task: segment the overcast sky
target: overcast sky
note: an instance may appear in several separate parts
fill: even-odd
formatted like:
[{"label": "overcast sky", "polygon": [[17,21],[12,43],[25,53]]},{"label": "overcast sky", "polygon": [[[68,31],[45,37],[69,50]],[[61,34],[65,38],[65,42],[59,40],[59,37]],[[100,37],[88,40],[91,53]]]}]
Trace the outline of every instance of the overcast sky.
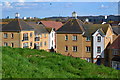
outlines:
[{"label": "overcast sky", "polygon": [[[1,11],[0,16],[1,14],[0,18],[4,18],[8,16],[12,17],[13,19],[14,17],[16,12],[20,13],[21,16],[19,17],[31,17],[29,16],[33,17],[37,17],[41,18],[45,17],[60,16],[71,16],[71,13],[74,11],[76,11],[78,15],[78,16],[82,16],[97,15],[114,15],[118,14],[118,0],[114,0],[115,1],[117,2],[113,2],[112,3],[113,0],[109,0],[110,1],[112,2],[88,2],[87,1],[87,0],[86,1],[86,2],[80,2],[80,1],[81,0],[74,0],[75,1],[76,1],[76,2],[71,2],[74,1],[72,0],[67,0],[67,1],[69,1],[70,2],[65,2],[66,0],[55,0],[53,1],[57,1],[55,2],[52,1],[54,0],[46,0],[43,1],[46,1],[47,2],[42,2],[43,0],[38,0],[35,1],[37,2],[32,2],[36,0],[33,0],[4,0],[4,2],[0,3],[0,9],[2,9],[2,13]],[[98,1],[102,1],[103,0],[96,0]],[[109,1],[107,0],[106,0],[103,1]],[[95,1],[93,0],[92,0],[90,1]],[[16,1],[18,2],[15,2]],[[27,2],[28,1],[30,2]],[[61,1],[63,2],[60,2]]]}]

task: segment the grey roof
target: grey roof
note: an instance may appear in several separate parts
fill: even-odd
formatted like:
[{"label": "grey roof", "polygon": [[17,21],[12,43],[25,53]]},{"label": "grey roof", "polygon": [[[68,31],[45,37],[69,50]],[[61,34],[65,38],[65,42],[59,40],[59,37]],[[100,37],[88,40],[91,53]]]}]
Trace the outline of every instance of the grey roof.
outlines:
[{"label": "grey roof", "polygon": [[83,27],[85,31],[84,35],[82,35],[86,37],[87,36],[92,36],[92,34],[93,34],[99,29],[100,29],[102,34],[106,34],[107,30],[108,30],[109,24],[84,24]]},{"label": "grey roof", "polygon": [[20,19],[16,19],[7,24],[2,27],[2,31],[28,31],[33,30],[32,26],[31,26],[26,22]]},{"label": "grey roof", "polygon": [[83,22],[77,19],[69,19],[63,26],[56,31],[58,33],[83,33],[84,31],[83,26],[82,28]]},{"label": "grey roof", "polygon": [[112,28],[114,33],[118,35],[120,35],[120,26],[113,26]]}]

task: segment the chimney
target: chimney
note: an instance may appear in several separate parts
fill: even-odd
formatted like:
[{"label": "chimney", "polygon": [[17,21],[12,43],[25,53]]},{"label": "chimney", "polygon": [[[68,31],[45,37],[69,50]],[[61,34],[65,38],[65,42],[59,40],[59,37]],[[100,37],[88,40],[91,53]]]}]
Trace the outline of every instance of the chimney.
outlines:
[{"label": "chimney", "polygon": [[89,19],[87,18],[84,20],[87,22],[89,22]]},{"label": "chimney", "polygon": [[73,18],[77,19],[77,13],[74,11],[72,14],[72,16]]},{"label": "chimney", "polygon": [[19,18],[20,16],[20,14],[19,13],[15,13],[15,18]]}]

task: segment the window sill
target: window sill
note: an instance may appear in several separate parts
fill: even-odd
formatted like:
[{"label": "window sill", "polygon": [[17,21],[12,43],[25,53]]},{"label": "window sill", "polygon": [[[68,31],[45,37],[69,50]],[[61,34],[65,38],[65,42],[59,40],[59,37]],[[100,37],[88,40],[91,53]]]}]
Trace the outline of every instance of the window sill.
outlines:
[{"label": "window sill", "polygon": [[92,52],[87,52],[86,50],[86,53],[90,53]]},{"label": "window sill", "polygon": [[90,41],[85,41],[88,42],[92,42]]},{"label": "window sill", "polygon": [[98,41],[96,42],[100,42],[102,41]]},{"label": "window sill", "polygon": [[76,40],[71,40],[74,41],[78,41]]},{"label": "window sill", "polygon": [[72,52],[76,52],[78,51],[74,51]]}]

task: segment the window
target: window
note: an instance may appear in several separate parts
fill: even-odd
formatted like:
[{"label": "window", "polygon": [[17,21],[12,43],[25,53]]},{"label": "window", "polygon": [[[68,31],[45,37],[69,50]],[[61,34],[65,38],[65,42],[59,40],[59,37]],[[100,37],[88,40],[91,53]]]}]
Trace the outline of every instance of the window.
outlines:
[{"label": "window", "polygon": [[32,46],[32,42],[30,42],[30,46]]},{"label": "window", "polygon": [[24,37],[28,37],[28,33],[24,33],[23,36]]},{"label": "window", "polygon": [[11,47],[14,47],[14,43],[11,43]]},{"label": "window", "polygon": [[52,36],[53,38],[53,34],[52,32]]},{"label": "window", "polygon": [[52,41],[52,46],[53,44],[53,39]]},{"label": "window", "polygon": [[78,40],[77,39],[77,36],[73,36],[72,39],[74,41]]},{"label": "window", "polygon": [[44,43],[44,46],[46,46],[46,40]]},{"label": "window", "polygon": [[97,38],[98,43],[99,42],[101,42],[101,37],[99,35]]},{"label": "window", "polygon": [[40,34],[40,38],[42,38],[42,34]]},{"label": "window", "polygon": [[68,36],[66,34],[65,38],[66,42],[68,40]]},{"label": "window", "polygon": [[68,50],[68,46],[65,46],[65,52],[69,51]]},{"label": "window", "polygon": [[73,46],[73,52],[77,52],[77,46]]},{"label": "window", "polygon": [[28,46],[29,48],[28,43],[23,43],[23,48],[28,48]]},{"label": "window", "polygon": [[42,47],[42,41],[40,44],[40,47]]},{"label": "window", "polygon": [[90,37],[86,37],[86,41],[90,41]]},{"label": "window", "polygon": [[101,47],[99,45],[97,48],[97,53],[101,53]]},{"label": "window", "polygon": [[90,47],[87,46],[86,48],[86,52],[90,52]]},{"label": "window", "polygon": [[35,37],[35,41],[40,41],[40,38],[39,37]]},{"label": "window", "polygon": [[32,37],[32,33],[30,33],[30,37]]},{"label": "window", "polygon": [[8,42],[7,44],[5,41],[4,46],[8,46]]},{"label": "window", "polygon": [[23,36],[23,41],[27,41],[28,39],[28,33],[24,33]]},{"label": "window", "polygon": [[90,62],[90,58],[86,58],[87,62]]},{"label": "window", "polygon": [[39,46],[39,43],[35,43],[36,46]]},{"label": "window", "polygon": [[12,32],[11,34],[11,38],[14,38],[14,34]]},{"label": "window", "polygon": [[114,50],[116,49],[112,50],[112,54],[115,55],[119,55],[119,54],[118,50]]},{"label": "window", "polygon": [[46,38],[46,34],[44,34],[45,39]]},{"label": "window", "polygon": [[8,38],[8,34],[6,33],[4,33],[4,38]]}]

